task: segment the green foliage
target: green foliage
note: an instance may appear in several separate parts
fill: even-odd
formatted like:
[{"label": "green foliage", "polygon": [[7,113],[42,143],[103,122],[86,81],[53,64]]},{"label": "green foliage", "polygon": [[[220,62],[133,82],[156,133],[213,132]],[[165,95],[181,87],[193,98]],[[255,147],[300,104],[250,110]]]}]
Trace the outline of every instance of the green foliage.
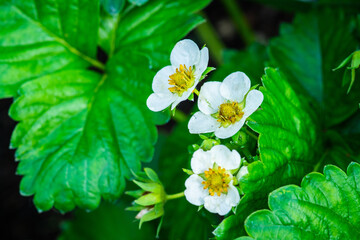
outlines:
[{"label": "green foliage", "polygon": [[[2,73],[0,80],[0,97],[15,97],[15,101],[10,110],[11,117],[19,122],[11,138],[11,147],[17,148],[16,157],[20,161],[17,173],[24,176],[20,186],[21,193],[27,196],[35,194],[34,201],[39,211],[48,210],[54,206],[62,212],[71,210],[76,206],[92,210],[97,207],[102,197],[109,199],[119,198],[125,186],[125,178],[131,178],[131,173],[140,171],[142,162],[149,162],[152,158],[157,135],[155,124],[160,124],[168,121],[169,113],[152,113],[146,107],[146,98],[151,94],[151,82],[159,62],[169,64],[169,52],[175,43],[203,20],[193,13],[208,4],[209,0],[199,1],[196,5],[190,1],[165,1],[155,0],[141,7],[129,7],[121,13],[111,16],[100,10],[100,1],[45,1],[19,1],[3,1],[0,5],[0,52],[0,69]],[[105,64],[96,59],[98,42],[108,54],[109,59]],[[174,26],[170,21],[174,21],[180,25]],[[175,14],[177,8],[183,9]]]},{"label": "green foliage", "polygon": [[265,68],[265,74],[262,79],[263,85],[260,89],[264,95],[264,100],[262,104],[262,109],[252,115],[248,124],[254,131],[259,133],[258,147],[261,159],[248,165],[249,175],[240,180],[240,186],[245,195],[241,201],[237,209],[236,214],[220,224],[220,226],[213,233],[221,239],[225,239],[238,236],[245,233],[241,227],[242,223],[251,212],[263,207],[266,202],[267,194],[278,187],[282,186],[289,183],[298,183],[303,176],[312,170],[315,163],[316,155],[316,150],[321,150],[321,139],[318,135],[318,125],[313,111],[310,107],[306,99],[299,97],[292,88],[283,74],[277,70],[270,68]]},{"label": "green foliage", "polygon": [[132,221],[135,215],[123,209],[129,204],[125,202],[120,202],[113,204],[104,201],[95,211],[88,213],[82,210],[78,210],[76,211],[72,220],[66,221],[61,224],[62,232],[58,240],[101,240],[105,239],[110,240],[120,240],[124,239],[129,240],[135,240],[148,239],[156,235],[150,225],[144,225],[139,231],[137,222]]},{"label": "green foliage", "polygon": [[314,11],[310,13],[297,15],[294,21],[291,25],[287,24],[282,25],[280,32],[280,36],[274,39],[270,42],[269,53],[272,65],[280,68],[286,75],[293,85],[301,85],[308,94],[315,99],[320,106],[319,111],[323,112],[320,116],[326,126],[331,126],[340,123],[354,113],[358,108],[358,102],[360,102],[360,95],[356,93],[360,91],[360,84],[354,84],[353,91],[347,94],[347,86],[342,87],[343,71],[331,71],[344,59],[356,49],[358,44],[353,36],[354,24],[354,20],[352,15],[343,12],[326,10],[328,11]]},{"label": "green foliage", "polygon": [[269,199],[269,206],[272,211],[264,210],[258,211],[249,216],[246,222],[246,230],[252,238],[244,237],[238,239],[301,239],[305,240],[310,239],[360,239],[360,214],[359,209],[360,197],[360,164],[353,163],[348,166],[347,175],[341,170],[335,166],[329,165],[324,168],[324,175],[317,173],[312,173],[305,176],[301,183],[301,187],[291,185],[280,188],[270,194]]}]

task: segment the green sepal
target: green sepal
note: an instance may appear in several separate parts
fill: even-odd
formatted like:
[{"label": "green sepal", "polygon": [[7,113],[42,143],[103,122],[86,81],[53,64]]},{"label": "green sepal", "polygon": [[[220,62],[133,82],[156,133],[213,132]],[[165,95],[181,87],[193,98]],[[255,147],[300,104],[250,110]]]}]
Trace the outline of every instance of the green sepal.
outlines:
[{"label": "green sepal", "polygon": [[150,168],[144,168],[144,170],[146,174],[149,178],[151,180],[154,182],[162,184],[161,183],[161,182],[158,176],[155,171]]},{"label": "green sepal", "polygon": [[150,206],[158,203],[163,202],[163,195],[162,197],[160,193],[150,193],[142,196],[134,201],[136,204],[144,206]]},{"label": "green sepal", "polygon": [[192,144],[194,145],[190,145],[188,149],[190,153],[191,151],[191,153],[199,149],[201,147],[197,144]]},{"label": "green sepal", "polygon": [[248,92],[250,92],[250,91],[255,89],[259,87],[260,85],[261,84],[257,84],[253,86],[252,86]]},{"label": "green sepal", "polygon": [[197,210],[198,212],[205,206],[202,205],[200,205]]},{"label": "green sepal", "polygon": [[130,211],[140,211],[144,209],[144,206],[139,205],[135,204],[135,205],[125,208],[125,210]]},{"label": "green sepal", "polygon": [[202,74],[202,76],[201,76],[199,81],[201,81],[205,78],[207,77],[208,73],[210,73],[210,72],[215,70],[217,68],[211,67],[207,67],[206,69]]},{"label": "green sepal", "polygon": [[161,192],[163,188],[162,185],[158,184],[159,183],[155,183],[149,182],[151,183],[145,183],[134,180],[133,181],[134,183],[144,190],[150,192]]},{"label": "green sepal", "polygon": [[183,168],[182,170],[184,170],[182,171],[189,175],[191,175],[195,173],[191,170]]},{"label": "green sepal", "polygon": [[140,229],[143,222],[145,222],[153,220],[160,217],[164,214],[163,204],[161,203],[157,204],[156,204],[153,209],[149,211],[149,212],[145,214],[141,217],[139,225],[139,229]]},{"label": "green sepal", "polygon": [[124,193],[127,195],[134,197],[134,198],[138,198],[142,196],[145,192],[144,190],[140,189],[139,190],[127,191]]},{"label": "green sepal", "polygon": [[200,134],[199,133],[199,137],[203,140],[207,140],[208,138],[206,135]]},{"label": "green sepal", "polygon": [[344,67],[345,65],[349,63],[351,59],[355,52],[352,53],[341,62],[339,66],[331,70],[335,71],[339,69]]},{"label": "green sepal", "polygon": [[157,227],[156,235],[156,239],[159,239],[159,236],[163,221],[164,217],[165,216],[162,216]]}]

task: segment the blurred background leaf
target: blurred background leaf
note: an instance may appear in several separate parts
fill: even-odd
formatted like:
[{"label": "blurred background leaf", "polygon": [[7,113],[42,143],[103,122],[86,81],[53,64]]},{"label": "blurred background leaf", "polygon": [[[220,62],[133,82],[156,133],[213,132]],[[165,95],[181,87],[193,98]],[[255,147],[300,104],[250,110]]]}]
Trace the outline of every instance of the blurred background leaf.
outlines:
[{"label": "blurred background leaf", "polygon": [[150,239],[155,237],[156,234],[150,225],[144,224],[140,230],[139,230],[137,221],[134,221],[134,214],[124,210],[128,205],[129,203],[124,201],[120,201],[116,203],[111,203],[103,201],[99,208],[89,213],[82,210],[77,210],[71,220],[66,221],[61,224],[62,232],[58,239],[59,240],[101,240],[105,239],[110,240],[119,240],[123,239],[132,240]]}]

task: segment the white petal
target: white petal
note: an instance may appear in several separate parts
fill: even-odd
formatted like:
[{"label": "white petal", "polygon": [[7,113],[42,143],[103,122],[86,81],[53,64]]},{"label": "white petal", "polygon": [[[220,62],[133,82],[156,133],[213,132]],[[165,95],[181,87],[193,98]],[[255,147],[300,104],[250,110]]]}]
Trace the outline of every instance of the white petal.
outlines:
[{"label": "white petal", "polygon": [[204,206],[208,211],[213,213],[217,213],[221,215],[225,215],[230,211],[232,206],[227,203],[226,200],[226,195],[224,194],[219,195],[221,196],[208,196],[204,198]]},{"label": "white petal", "polygon": [[200,58],[199,62],[195,65],[195,75],[197,75],[201,77],[202,74],[206,69],[208,65],[209,57],[209,52],[207,47],[204,47],[204,48],[200,50]]},{"label": "white petal", "polygon": [[223,139],[231,137],[237,133],[241,128],[244,124],[246,119],[244,116],[241,120],[225,128],[223,127],[221,127],[215,130],[215,136],[221,139]]},{"label": "white petal", "polygon": [[196,112],[191,118],[189,121],[188,126],[189,132],[192,134],[206,133],[213,132],[219,127],[220,123],[214,118],[201,112]]},{"label": "white petal", "polygon": [[173,67],[178,68],[179,68],[180,64],[185,64],[187,68],[188,67],[195,65],[195,63],[199,62],[200,58],[200,51],[198,47],[192,40],[186,39],[181,41],[180,41],[176,44],[171,53],[170,60]]},{"label": "white petal", "polygon": [[195,151],[192,157],[191,162],[191,166],[192,170],[195,174],[199,174],[203,173],[210,168],[212,168],[214,162],[212,158],[211,159],[212,153],[209,151],[204,151],[201,149],[197,149],[199,150]]},{"label": "white petal", "polygon": [[157,112],[163,110],[169,106],[175,100],[175,96],[172,94],[171,93],[167,94],[162,94],[152,93],[148,98],[146,103],[148,107],[151,111]]},{"label": "white petal", "polygon": [[248,167],[246,166],[242,166],[236,176],[236,177],[238,181],[244,177],[244,176],[248,174]]},{"label": "white petal", "polygon": [[209,115],[218,112],[219,107],[225,100],[221,95],[219,89],[220,91],[221,82],[207,82],[201,87],[198,102],[198,106],[201,112],[202,112]]},{"label": "white petal", "polygon": [[169,83],[168,80],[169,80],[169,76],[173,74],[174,72],[174,70],[172,66],[166,66],[157,72],[153,79],[152,88],[155,93],[170,93],[169,88],[172,87]]},{"label": "white petal", "polygon": [[248,94],[246,98],[246,101],[244,110],[244,114],[243,118],[245,118],[245,119],[249,116],[260,106],[263,101],[264,98],[263,93],[257,90],[251,90]]},{"label": "white petal", "polygon": [[238,190],[233,185],[233,181],[231,181],[229,185],[228,192],[226,195],[226,197],[225,202],[232,207],[237,206],[239,204],[240,200],[240,196]]},{"label": "white petal", "polygon": [[226,77],[222,83],[220,90],[221,95],[225,98],[232,101],[241,102],[248,91],[249,91],[251,83],[250,80],[245,73],[241,72],[234,72]]},{"label": "white petal", "polygon": [[215,163],[219,166],[226,169],[226,170],[230,170],[239,168],[240,164],[240,159],[241,159],[240,155],[236,150],[230,151],[226,146],[222,145],[216,145],[210,150],[214,159]]},{"label": "white petal", "polygon": [[173,110],[179,103],[188,99],[188,98],[191,94],[198,83],[199,81],[199,79],[197,79],[196,81],[195,79],[194,85],[188,89],[188,90],[183,93],[181,97],[177,97],[173,104],[172,105],[171,110]]},{"label": "white petal", "polygon": [[186,198],[191,204],[199,206],[204,204],[204,198],[209,195],[207,190],[203,189],[204,185],[202,183],[203,179],[197,175],[193,174],[185,181],[185,185],[186,189],[184,192]]}]

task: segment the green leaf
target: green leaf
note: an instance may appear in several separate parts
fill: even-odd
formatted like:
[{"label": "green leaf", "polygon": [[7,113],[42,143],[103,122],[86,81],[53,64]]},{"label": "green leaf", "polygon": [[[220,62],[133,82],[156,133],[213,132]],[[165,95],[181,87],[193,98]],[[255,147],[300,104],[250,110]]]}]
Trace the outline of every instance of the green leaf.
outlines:
[{"label": "green leaf", "polygon": [[[80,1],[71,0],[66,4],[57,4],[57,2],[48,0],[40,3],[34,0],[26,1],[19,0],[11,1],[7,0],[0,3],[0,34],[1,38],[0,43],[0,70],[1,74],[0,83],[0,98],[15,96],[20,85],[32,79],[60,70],[79,68],[85,68],[94,63],[100,65],[96,60],[92,59],[96,54],[97,33],[99,16],[99,7],[97,1],[80,0]],[[77,7],[81,5],[81,10]]]},{"label": "green leaf", "polygon": [[346,14],[343,12],[327,10],[320,12],[315,11],[310,13],[297,15],[292,25],[287,24],[283,24],[280,30],[280,37],[273,39],[270,43],[269,53],[272,65],[280,68],[291,82],[295,86],[301,85],[306,92],[320,105],[322,114],[320,116],[328,127],[341,122],[354,113],[358,107],[357,104],[360,100],[360,95],[355,93],[360,92],[360,84],[355,84],[353,93],[347,94],[347,87],[342,87],[342,81],[343,71],[331,71],[344,59],[356,49],[358,44],[353,35],[354,17],[350,14]]},{"label": "green leaf", "polygon": [[301,187],[291,185],[280,188],[271,193],[269,197],[269,206],[271,210],[261,210],[254,213],[246,220],[246,230],[252,238],[239,238],[242,239],[284,239],[284,235],[288,239],[301,239],[305,240],[310,239],[360,239],[360,212],[358,211],[360,202],[360,165],[357,163],[351,163],[347,170],[347,176],[342,170],[335,166],[329,165],[324,168],[324,175],[317,173],[311,173],[304,177],[301,183]]},{"label": "green leaf", "polygon": [[[147,56],[151,59],[151,65],[156,68],[169,65],[169,53],[178,39],[185,37],[188,32],[204,21],[202,17],[193,14],[206,6],[212,0],[201,0],[197,1],[187,0],[167,0],[157,1],[153,0],[139,8],[135,8],[129,12],[123,20],[119,22],[115,42],[116,44],[115,51],[122,49],[131,49]],[[151,38],[147,37],[151,34]]]},{"label": "green leaf", "polygon": [[[107,15],[108,19],[99,26],[99,1],[81,1],[55,2],[51,0],[35,1],[24,1],[0,2],[0,69],[2,73],[0,80],[0,97],[16,97],[10,111],[11,117],[20,122],[14,131],[11,141],[11,148],[17,148],[16,159],[20,161],[16,173],[24,176],[20,185],[20,193],[26,196],[34,195],[34,202],[39,211],[49,210],[53,206],[63,212],[69,211],[77,206],[87,209],[94,209],[99,205],[101,198],[110,199],[117,199],[125,188],[125,179],[140,172],[142,162],[148,162],[152,159],[157,135],[155,124],[165,123],[169,118],[169,111],[155,114],[146,108],[146,99],[151,93],[151,83],[155,72],[148,61],[155,58],[160,51],[168,63],[170,50],[178,40],[203,20],[191,13],[206,5],[209,1],[201,1],[198,5],[185,1],[154,1],[141,7],[130,9],[120,18]],[[95,59],[98,42],[110,50],[109,59],[105,65]],[[170,28],[171,22],[157,22],[158,14],[166,14],[168,20],[179,18],[177,22],[181,27],[168,32],[169,37],[159,37]],[[182,9],[177,16],[176,8]],[[144,49],[152,49],[145,54]]]},{"label": "green leaf", "polygon": [[10,108],[10,116],[20,122],[14,131],[11,141],[11,147],[17,147],[16,158],[21,160],[18,167],[17,174],[25,175],[21,182],[20,190],[23,195],[30,195],[35,194],[34,201],[39,210],[49,210],[53,205],[61,211],[70,211],[77,205],[84,208],[95,209],[98,205],[101,197],[112,199],[118,198],[124,189],[125,183],[124,178],[131,176],[130,168],[134,173],[140,171],[142,161],[150,161],[154,151],[153,146],[157,137],[156,130],[145,107],[140,107],[138,96],[134,92],[126,91],[129,86],[116,80],[121,79],[125,82],[137,84],[137,91],[144,92],[150,91],[145,84],[141,85],[136,83],[136,79],[143,79],[144,75],[150,85],[152,74],[145,69],[141,74],[125,63],[131,60],[140,63],[140,58],[129,56],[118,65],[116,72],[101,77],[98,73],[86,70],[75,70],[63,71],[45,76],[23,84],[19,91],[21,95]]},{"label": "green leaf", "polygon": [[155,233],[150,225],[144,224],[140,231],[138,228],[138,223],[130,219],[134,219],[134,213],[123,210],[128,204],[124,202],[120,202],[116,204],[112,204],[107,202],[103,202],[98,209],[90,213],[80,210],[76,211],[73,218],[62,223],[60,226],[62,230],[59,240],[101,240],[105,239],[118,240],[125,239],[129,240],[148,239],[152,236],[155,237]]},{"label": "green leaf", "polygon": [[108,14],[115,15],[119,13],[123,8],[125,4],[126,0],[101,0],[101,3],[104,8]]},{"label": "green leaf", "polygon": [[129,2],[138,6],[140,6],[146,3],[147,2],[149,1],[147,0],[128,0]]},{"label": "green leaf", "polygon": [[250,116],[249,127],[259,134],[258,146],[260,154],[260,160],[252,162],[248,166],[249,174],[241,179],[239,183],[242,190],[245,194],[239,205],[235,216],[222,222],[214,232],[219,239],[224,239],[233,238],[244,234],[244,230],[242,224],[248,214],[257,209],[262,208],[269,192],[281,186],[291,183],[298,183],[304,175],[312,170],[317,156],[316,152],[321,152],[322,144],[321,138],[317,135],[319,130],[317,121],[313,111],[306,100],[298,96],[291,87],[284,76],[277,70],[270,68],[265,68],[265,74],[262,79],[264,85],[260,89],[264,96],[264,100],[261,106],[262,110],[258,110],[254,114]]}]

